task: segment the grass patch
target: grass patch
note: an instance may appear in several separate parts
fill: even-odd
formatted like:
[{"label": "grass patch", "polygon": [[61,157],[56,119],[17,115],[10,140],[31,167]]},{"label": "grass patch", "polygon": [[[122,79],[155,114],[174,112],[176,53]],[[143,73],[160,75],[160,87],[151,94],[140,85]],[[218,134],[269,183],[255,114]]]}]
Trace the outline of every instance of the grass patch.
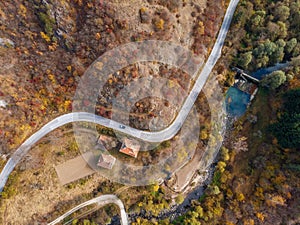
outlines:
[{"label": "grass patch", "polygon": [[221,183],[220,181],[221,177],[221,172],[220,171],[216,171],[214,174],[214,175],[212,179],[212,185],[214,185],[219,187]]},{"label": "grass patch", "polygon": [[17,188],[19,180],[19,175],[18,171],[13,171],[8,178],[7,182],[1,194],[1,197],[4,199],[8,199],[16,195],[18,191]]}]

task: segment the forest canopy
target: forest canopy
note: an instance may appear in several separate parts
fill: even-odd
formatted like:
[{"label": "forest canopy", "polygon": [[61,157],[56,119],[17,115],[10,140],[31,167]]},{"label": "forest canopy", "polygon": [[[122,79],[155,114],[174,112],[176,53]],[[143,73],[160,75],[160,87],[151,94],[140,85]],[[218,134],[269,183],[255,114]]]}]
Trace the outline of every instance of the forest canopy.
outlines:
[{"label": "forest canopy", "polygon": [[242,36],[240,40],[240,46],[238,46],[235,56],[234,63],[237,66],[250,71],[256,70],[263,67],[267,67],[284,61],[288,61],[292,58],[298,56],[300,52],[300,35],[299,31],[300,27],[300,1],[298,0],[294,1],[290,0],[284,2],[278,1],[247,1],[241,0],[234,17],[233,23]]},{"label": "forest canopy", "polygon": [[275,124],[270,125],[270,130],[274,135],[277,139],[280,145],[285,148],[298,148],[300,145],[300,88],[294,89],[285,93],[283,97],[284,99],[283,114],[278,118],[278,122],[274,123]]}]

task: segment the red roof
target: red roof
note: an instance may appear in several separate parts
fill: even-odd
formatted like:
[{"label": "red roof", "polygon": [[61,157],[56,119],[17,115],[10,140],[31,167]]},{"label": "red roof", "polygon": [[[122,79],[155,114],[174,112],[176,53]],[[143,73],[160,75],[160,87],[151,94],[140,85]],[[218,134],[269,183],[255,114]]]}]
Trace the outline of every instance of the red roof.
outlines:
[{"label": "red roof", "polygon": [[120,152],[121,152],[128,155],[133,157],[136,158],[138,153],[139,152],[134,152],[132,149],[125,147],[121,149],[120,148]]},{"label": "red roof", "polygon": [[137,158],[138,153],[140,149],[140,146],[136,141],[128,139],[127,137],[124,141],[122,146],[120,150],[119,151],[123,153],[133,157],[136,158]]}]

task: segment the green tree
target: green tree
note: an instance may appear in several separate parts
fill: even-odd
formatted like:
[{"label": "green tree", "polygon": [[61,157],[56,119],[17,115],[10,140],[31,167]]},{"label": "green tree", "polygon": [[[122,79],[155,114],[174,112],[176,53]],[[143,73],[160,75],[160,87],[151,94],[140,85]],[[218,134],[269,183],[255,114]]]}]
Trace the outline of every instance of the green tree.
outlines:
[{"label": "green tree", "polygon": [[286,38],[288,32],[286,24],[284,22],[278,21],[277,23],[279,26],[279,37],[282,38]]},{"label": "green tree", "polygon": [[296,46],[297,44],[297,39],[295,38],[293,38],[288,41],[287,42],[285,47],[285,51],[287,54],[291,54]]},{"label": "green tree", "polygon": [[248,66],[252,60],[252,52],[250,51],[245,53],[244,53],[240,55],[238,62],[238,65],[243,68],[246,69],[248,68]]},{"label": "green tree", "polygon": [[220,194],[220,190],[218,186],[214,185],[210,185],[208,188],[208,193],[209,191],[210,195],[216,195]]},{"label": "green tree", "polygon": [[279,144],[280,145],[285,148],[298,148],[300,145],[300,113],[288,114],[290,113],[286,113],[280,117],[278,122],[274,124],[271,125],[270,128],[271,131],[277,139]]},{"label": "green tree", "polygon": [[270,74],[266,76],[262,79],[261,84],[263,87],[267,87],[273,90],[277,88],[283,84],[286,80],[286,76],[284,72],[280,70],[276,71],[275,71]]},{"label": "green tree", "polygon": [[230,158],[229,154],[229,150],[223,146],[221,149],[221,156],[223,161],[228,161]]},{"label": "green tree", "polygon": [[260,44],[253,50],[253,54],[255,58],[262,58],[265,54],[265,45],[262,43]]},{"label": "green tree", "polygon": [[282,39],[278,39],[276,42],[277,47],[280,48],[282,47],[283,49],[286,45],[286,42]]},{"label": "green tree", "polygon": [[274,14],[273,12],[274,18],[276,20],[283,21],[283,22],[287,20],[289,18],[290,14],[290,10],[288,6],[284,5],[283,6],[281,2],[278,4],[277,4],[274,10]]},{"label": "green tree", "polygon": [[265,18],[266,12],[264,11],[256,11],[251,17],[246,25],[246,30],[250,33],[257,34],[259,33],[261,29],[258,29],[264,27]]},{"label": "green tree", "polygon": [[195,212],[199,213],[198,214],[198,217],[202,218],[204,215],[203,208],[200,206],[196,206],[195,208]]},{"label": "green tree", "polygon": [[175,200],[177,204],[179,204],[183,203],[184,199],[184,196],[181,194],[179,194],[176,198]]},{"label": "green tree", "polygon": [[300,55],[300,43],[297,43],[297,44],[293,50],[292,55],[292,57],[296,57]]},{"label": "green tree", "polygon": [[271,55],[276,51],[277,47],[275,43],[270,41],[271,40],[267,40],[264,44],[264,48],[265,54],[269,56]]},{"label": "green tree", "polygon": [[284,50],[284,48],[286,45],[285,41],[282,39],[278,39],[276,42],[276,48],[272,55],[270,57],[270,64],[275,64],[279,62],[282,62],[285,55]]},{"label": "green tree", "polygon": [[292,114],[300,114],[300,87],[299,89],[295,89],[291,90],[284,94],[283,99],[284,97],[284,109],[287,113]]},{"label": "green tree", "polygon": [[262,57],[257,59],[256,62],[256,68],[260,68],[265,67],[268,65],[269,61],[269,57],[266,55],[265,55]]},{"label": "green tree", "polygon": [[241,6],[237,8],[235,13],[233,17],[233,24],[238,28],[244,27],[247,21],[250,17],[253,11],[253,4],[250,2],[248,1],[241,4]]},{"label": "green tree", "polygon": [[298,1],[293,1],[295,2],[291,2],[290,7],[290,13],[291,15],[289,19],[290,25],[290,31],[293,35],[295,38],[296,36],[299,41],[300,39],[300,31],[299,33],[300,27],[300,2]]}]

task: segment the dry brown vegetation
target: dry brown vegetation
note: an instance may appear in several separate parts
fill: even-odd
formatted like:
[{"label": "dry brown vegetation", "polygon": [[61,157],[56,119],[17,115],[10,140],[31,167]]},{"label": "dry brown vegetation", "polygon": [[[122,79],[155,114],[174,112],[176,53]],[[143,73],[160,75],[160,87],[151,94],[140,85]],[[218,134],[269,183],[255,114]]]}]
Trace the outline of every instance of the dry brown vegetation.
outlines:
[{"label": "dry brown vegetation", "polygon": [[[130,2],[126,1],[81,1],[77,0],[71,1],[58,0],[48,1],[37,0],[21,1],[0,1],[0,37],[7,38],[14,42],[14,46],[0,46],[0,97],[8,102],[8,107],[1,109],[0,127],[2,166],[14,150],[31,134],[44,124],[57,116],[71,111],[72,98],[78,81],[90,64],[104,52],[121,44],[132,41],[154,39],[173,41],[186,47],[191,48],[194,38],[192,32],[193,28],[198,22],[196,17],[203,13],[202,9],[206,7],[206,1],[142,1],[138,0]],[[51,219],[80,202],[99,194],[114,192],[119,186],[108,182],[96,175],[63,187],[59,184],[53,166],[72,158],[79,154],[73,139],[62,130],[70,131],[71,126],[67,126],[51,134],[39,142],[13,173],[2,195],[1,204],[1,224],[27,224],[34,221],[42,223]],[[170,74],[180,86],[189,86],[183,73],[165,70],[161,72]],[[136,193],[141,197],[133,201],[127,200],[131,205],[142,198],[142,194]],[[99,114],[106,114],[105,109],[99,108]],[[147,109],[143,108],[142,113],[152,113]],[[135,76],[134,71],[129,72]]]}]

